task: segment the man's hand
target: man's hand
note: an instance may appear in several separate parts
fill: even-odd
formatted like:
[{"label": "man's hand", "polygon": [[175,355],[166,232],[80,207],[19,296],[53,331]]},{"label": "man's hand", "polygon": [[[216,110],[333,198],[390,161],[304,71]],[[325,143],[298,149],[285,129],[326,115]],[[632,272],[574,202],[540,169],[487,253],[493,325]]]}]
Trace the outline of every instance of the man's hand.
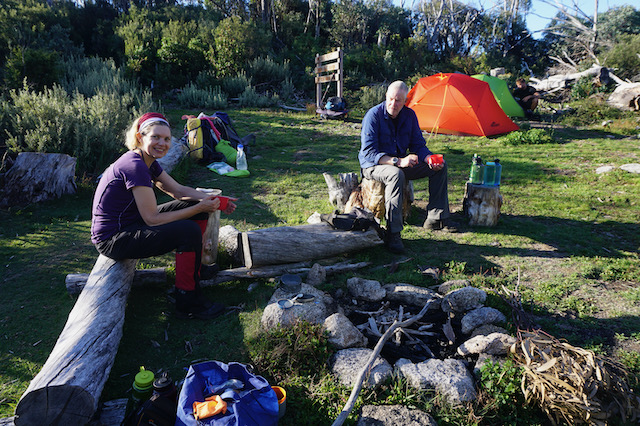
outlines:
[{"label": "man's hand", "polygon": [[399,158],[398,164],[398,168],[399,167],[403,168],[412,167],[418,164],[419,162],[418,156],[415,154],[410,154],[405,157]]}]

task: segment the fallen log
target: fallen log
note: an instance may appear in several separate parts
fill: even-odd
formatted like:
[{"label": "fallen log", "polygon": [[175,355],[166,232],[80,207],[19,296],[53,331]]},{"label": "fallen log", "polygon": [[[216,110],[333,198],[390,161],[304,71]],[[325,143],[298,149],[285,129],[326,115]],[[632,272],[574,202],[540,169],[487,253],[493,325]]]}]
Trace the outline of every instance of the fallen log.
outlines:
[{"label": "fallen log", "polygon": [[112,367],[122,334],[126,302],[134,276],[136,260],[115,261],[100,254],[90,275],[87,283],[70,314],[66,323],[49,357],[18,402],[15,420],[16,426],[55,424],[82,425],[87,424],[96,411],[100,396]]},{"label": "fallen log", "polygon": [[[151,284],[162,284],[166,282],[167,278],[166,270],[163,266],[158,268],[144,269],[135,270],[132,285],[135,286]],[[66,275],[65,283],[68,293],[72,295],[79,294],[85,286],[89,278],[90,274],[84,273],[74,273]]]},{"label": "fallen log", "polygon": [[245,232],[241,236],[245,267],[252,269],[259,266],[274,265],[325,258],[383,244],[375,230],[371,229],[364,231],[343,231],[334,229],[328,224],[313,224],[268,228]]},{"label": "fallen log", "polygon": [[23,152],[18,154],[15,162],[7,172],[4,178],[4,185],[1,192],[0,201],[0,207],[27,204],[59,198],[63,195],[76,193],[75,175],[76,159],[65,154],[29,152]]}]

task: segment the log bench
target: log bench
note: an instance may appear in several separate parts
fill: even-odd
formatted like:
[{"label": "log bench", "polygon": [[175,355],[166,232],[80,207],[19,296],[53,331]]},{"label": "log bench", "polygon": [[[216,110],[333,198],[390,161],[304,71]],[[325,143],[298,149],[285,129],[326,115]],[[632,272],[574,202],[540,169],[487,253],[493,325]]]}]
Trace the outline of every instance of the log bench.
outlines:
[{"label": "log bench", "polygon": [[116,261],[100,255],[93,268],[84,289],[78,298],[58,339],[49,357],[38,374],[34,378],[18,403],[14,421],[17,426],[54,424],[65,425],[79,425],[88,423],[96,411],[99,399],[112,367],[122,334],[127,297],[130,291],[137,261],[133,260]]}]

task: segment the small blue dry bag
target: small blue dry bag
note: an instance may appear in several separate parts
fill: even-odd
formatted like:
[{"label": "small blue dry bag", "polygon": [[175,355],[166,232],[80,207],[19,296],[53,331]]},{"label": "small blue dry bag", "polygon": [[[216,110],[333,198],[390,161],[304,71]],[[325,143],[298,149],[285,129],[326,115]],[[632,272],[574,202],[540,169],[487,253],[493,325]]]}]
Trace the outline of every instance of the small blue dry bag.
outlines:
[{"label": "small blue dry bag", "polygon": [[[208,361],[191,365],[186,376],[179,396],[176,426],[263,426],[278,425],[278,398],[266,379],[250,372],[246,365],[234,362],[227,364],[216,361]],[[233,392],[229,392],[223,397],[227,402],[227,410],[225,414],[220,413],[206,419],[196,420],[193,414],[193,405],[195,401],[201,402],[213,392],[217,392],[222,384],[230,379],[237,379],[243,382],[243,388]]]}]

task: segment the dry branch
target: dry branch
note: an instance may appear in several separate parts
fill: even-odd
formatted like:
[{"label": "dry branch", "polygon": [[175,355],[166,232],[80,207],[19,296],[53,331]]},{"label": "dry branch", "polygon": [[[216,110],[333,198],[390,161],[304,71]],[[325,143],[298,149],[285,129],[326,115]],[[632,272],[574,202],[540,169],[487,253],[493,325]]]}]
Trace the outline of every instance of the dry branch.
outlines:
[{"label": "dry branch", "polygon": [[433,300],[432,298],[424,306],[418,314],[402,322],[396,320],[387,330],[378,341],[372,352],[366,365],[361,370],[356,380],[349,398],[343,409],[331,426],[341,426],[347,418],[353,409],[358,396],[362,388],[365,377],[372,367],[380,353],[385,343],[398,327],[407,327],[412,324],[423,316],[424,316]]}]

